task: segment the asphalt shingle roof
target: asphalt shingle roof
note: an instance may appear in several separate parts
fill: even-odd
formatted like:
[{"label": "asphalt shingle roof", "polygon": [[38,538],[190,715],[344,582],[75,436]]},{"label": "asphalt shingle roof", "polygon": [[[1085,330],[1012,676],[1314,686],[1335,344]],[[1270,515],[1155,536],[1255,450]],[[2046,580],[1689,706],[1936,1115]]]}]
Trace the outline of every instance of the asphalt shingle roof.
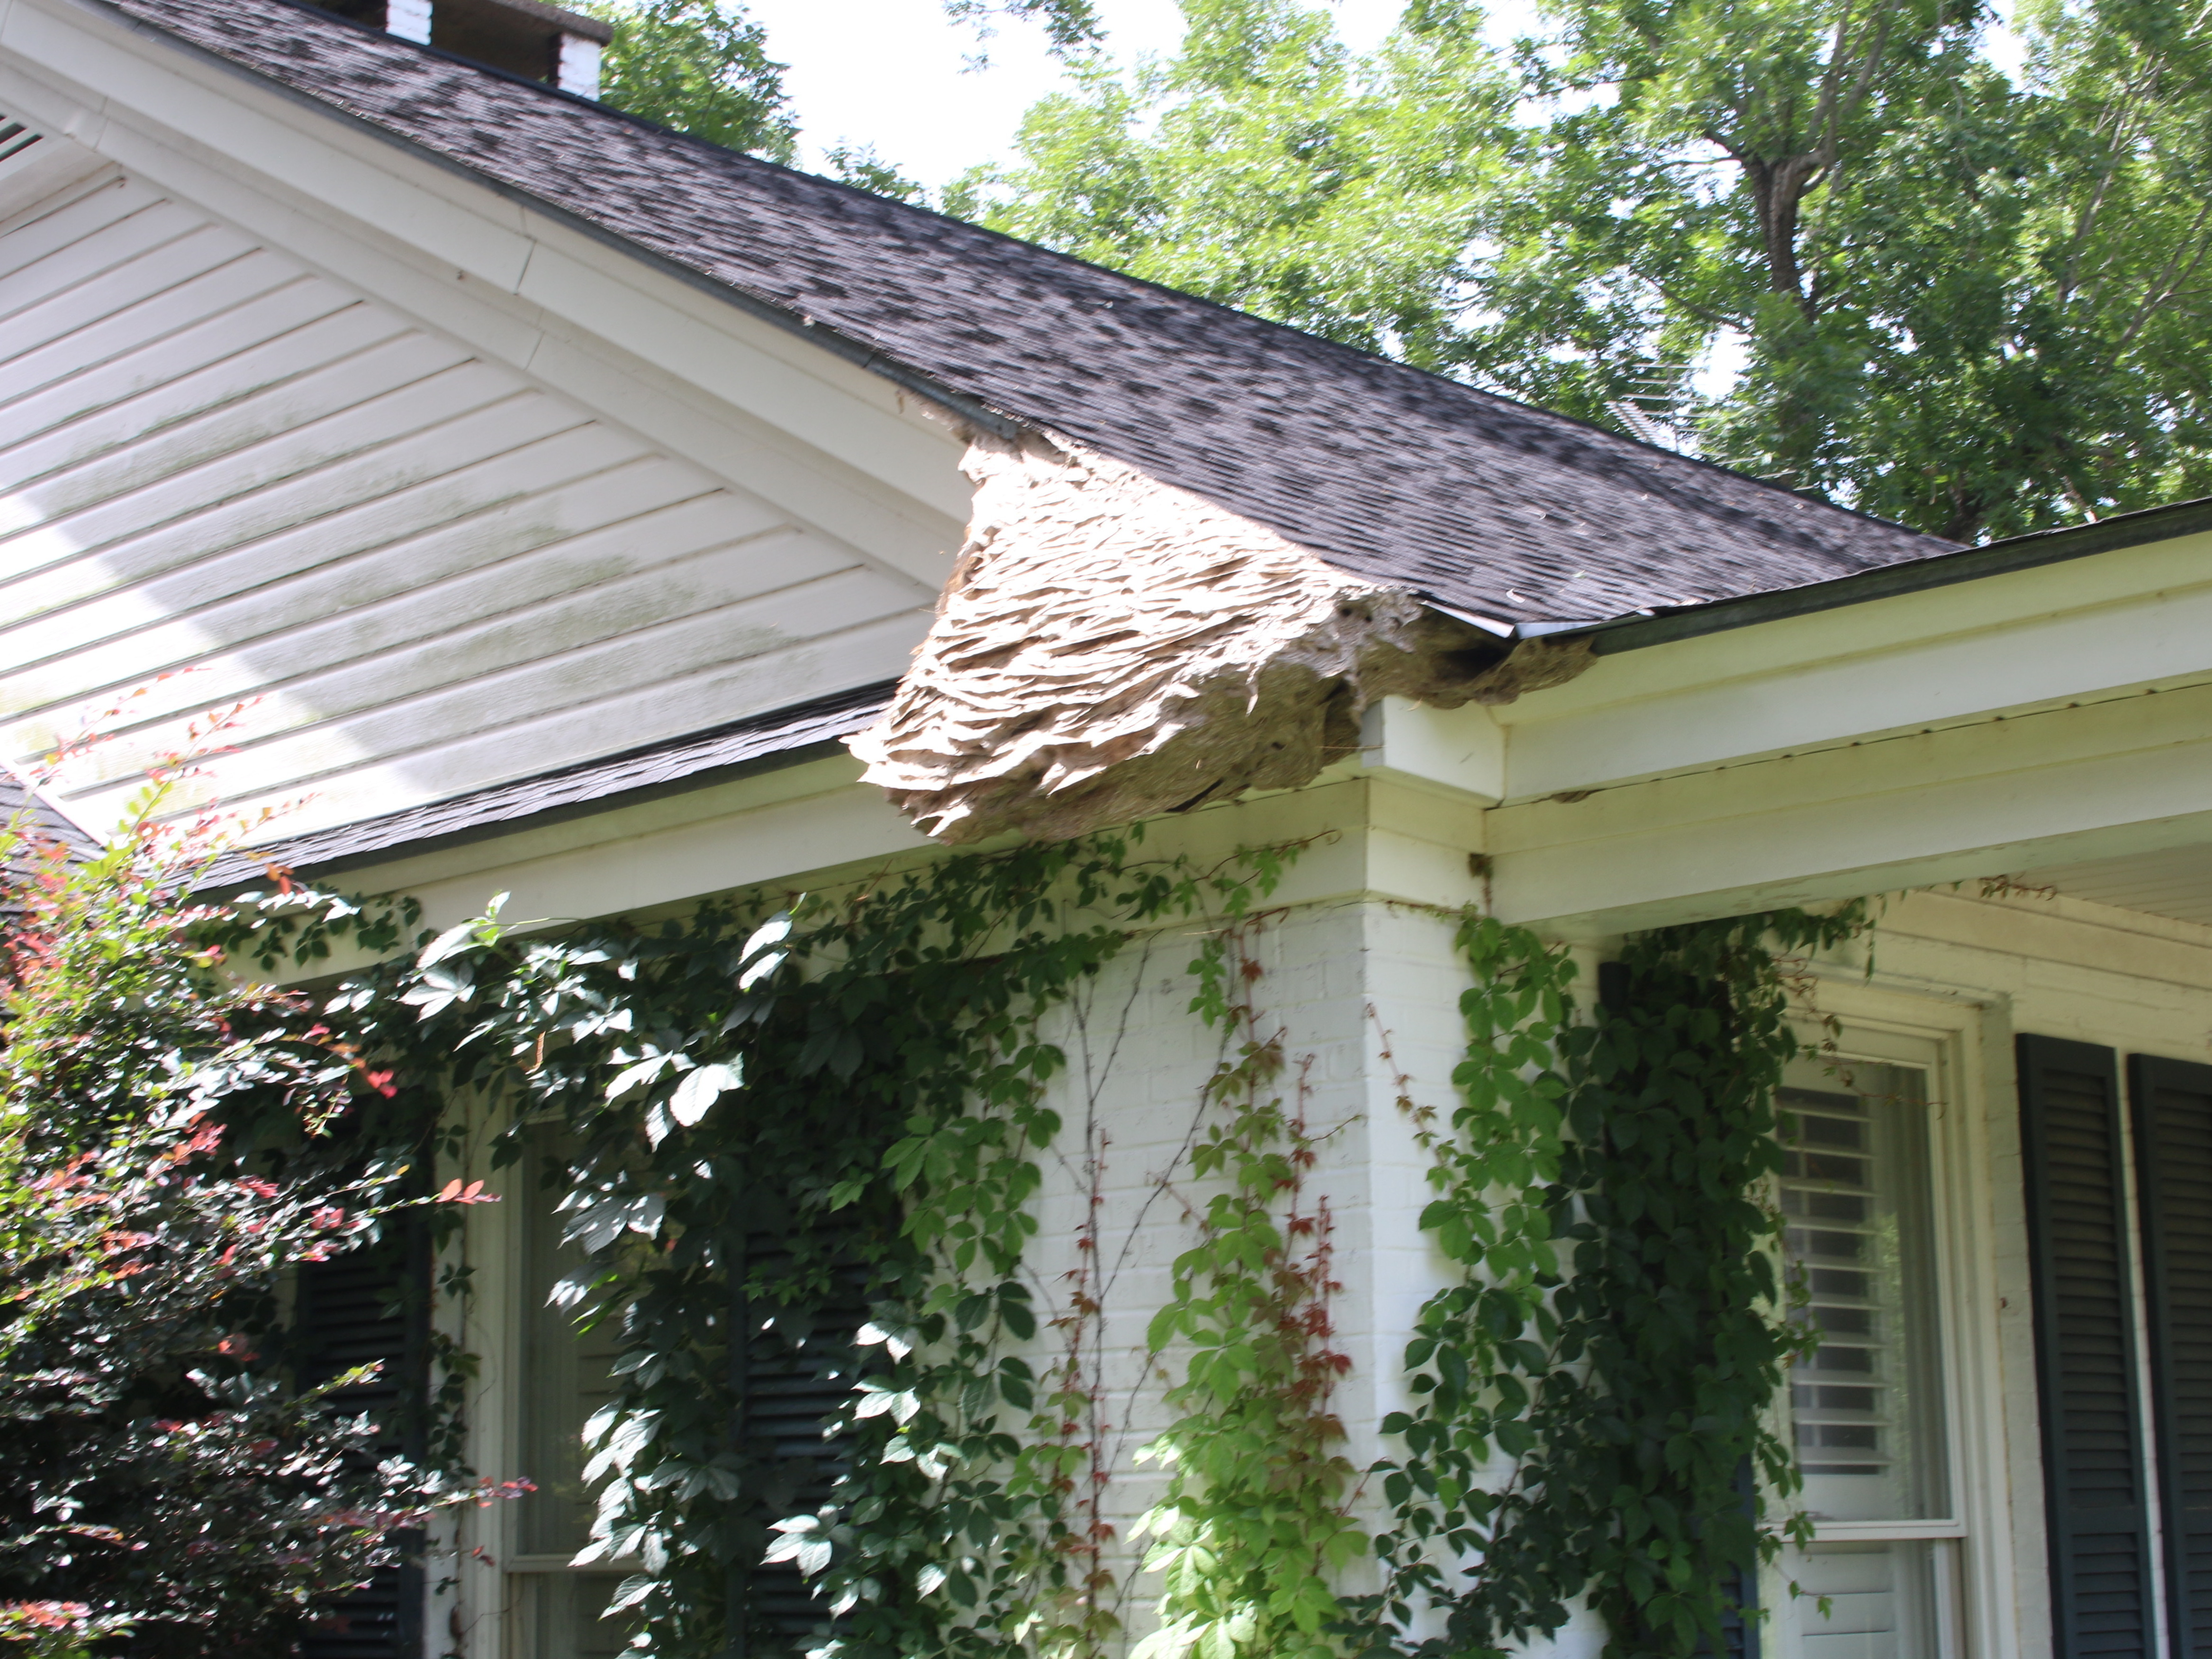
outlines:
[{"label": "asphalt shingle roof", "polygon": [[116,10],[779,311],[813,320],[899,368],[1025,424],[1050,428],[1272,527],[1341,568],[1505,621],[1586,620],[1794,586],[1948,550],[1948,544],[1590,427],[936,215],[693,140],[283,0],[106,0]]},{"label": "asphalt shingle roof", "polygon": [[[271,863],[296,871],[328,872],[368,863],[385,855],[408,855],[630,805],[665,794],[702,788],[775,768],[846,753],[840,740],[875,722],[890,702],[895,685],[884,683],[842,692],[763,715],[383,816],[263,844],[222,860],[202,879],[204,889],[228,890],[261,881]],[[9,775],[0,770],[0,805]]]},{"label": "asphalt shingle roof", "polygon": [[64,848],[70,862],[81,862],[96,856],[101,848],[94,840],[46,802],[25,779],[8,768],[0,767],[0,823],[12,826],[21,838],[10,843],[0,868],[0,919],[21,913],[9,890],[46,868],[45,850],[55,843]]}]

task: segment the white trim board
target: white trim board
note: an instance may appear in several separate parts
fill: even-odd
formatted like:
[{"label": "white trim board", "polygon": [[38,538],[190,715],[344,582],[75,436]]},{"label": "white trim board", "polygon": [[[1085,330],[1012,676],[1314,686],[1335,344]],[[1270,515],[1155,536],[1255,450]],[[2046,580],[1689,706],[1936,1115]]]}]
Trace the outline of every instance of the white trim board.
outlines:
[{"label": "white trim board", "polygon": [[969,498],[957,420],[881,378],[564,222],[270,87],[68,0],[11,0],[0,16],[0,107],[13,107],[340,282],[367,291],[483,354],[632,426],[647,441],[766,495],[931,590],[941,585],[963,533]]}]

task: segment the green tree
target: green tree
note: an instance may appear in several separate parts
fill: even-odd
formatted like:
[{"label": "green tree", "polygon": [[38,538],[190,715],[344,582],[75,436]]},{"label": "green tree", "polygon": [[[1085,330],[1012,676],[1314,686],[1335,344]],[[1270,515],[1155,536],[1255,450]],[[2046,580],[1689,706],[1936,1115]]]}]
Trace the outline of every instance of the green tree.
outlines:
[{"label": "green tree", "polygon": [[601,101],[615,107],[710,142],[789,163],[793,153],[797,130],[787,106],[781,77],[786,66],[768,58],[763,30],[740,9],[728,9],[714,0],[591,0],[582,9],[613,25],[614,34],[603,58]]},{"label": "green tree", "polygon": [[1188,0],[1188,32],[1181,56],[1121,75],[1098,58],[1078,64],[1075,90],[1041,100],[1023,122],[1019,167],[971,173],[946,194],[949,211],[1142,276],[1370,349],[1394,352],[1431,368],[1457,365],[1468,248],[1514,152],[1514,85],[1471,28],[1407,28],[1370,60],[1356,60],[1335,38],[1328,14],[1286,0]]},{"label": "green tree", "polygon": [[[1656,376],[1717,459],[1960,540],[2039,528],[2212,488],[2203,432],[2204,184],[2212,154],[2212,70],[2202,9],[2109,0],[2033,9],[2020,20],[2031,57],[2014,87],[1979,50],[1987,14],[1974,0],[1556,0],[1553,49],[1523,43],[1521,64],[1531,94],[1554,105],[1525,187],[1500,202],[1481,286],[1494,321],[1471,331],[1469,361],[1504,384],[1595,414]],[[1681,369],[1729,337],[1744,343],[1747,371],[1729,396],[1698,410],[1678,396]]]},{"label": "green tree", "polygon": [[[1521,41],[1510,67],[1481,40],[1481,14],[1453,0],[1414,0],[1394,38],[1364,61],[1346,54],[1324,12],[1295,0],[1184,0],[1190,31],[1176,58],[1120,73],[1099,59],[1081,64],[1075,91],[1040,102],[1024,125],[1018,166],[971,176],[948,196],[951,210],[1118,268],[1717,459],[1780,482],[1961,539],[2014,532],[2212,490],[2204,361],[2212,289],[2212,37],[2204,0],[2043,0],[2020,17],[2029,64],[2016,86],[1987,58],[1981,0],[1552,0],[1545,36]],[[1692,373],[1717,349],[1744,359],[1735,385],[1700,397]]]}]

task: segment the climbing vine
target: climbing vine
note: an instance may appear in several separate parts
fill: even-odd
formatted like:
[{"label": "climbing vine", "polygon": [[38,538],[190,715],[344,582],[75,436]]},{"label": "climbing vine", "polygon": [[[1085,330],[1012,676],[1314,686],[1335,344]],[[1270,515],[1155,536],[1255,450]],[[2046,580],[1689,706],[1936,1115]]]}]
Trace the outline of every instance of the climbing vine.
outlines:
[{"label": "climbing vine", "polygon": [[[561,1136],[559,1213],[586,1262],[556,1292],[580,1319],[617,1328],[617,1398],[586,1429],[602,1507],[581,1562],[635,1564],[618,1595],[658,1653],[702,1655],[784,1636],[767,1620],[817,1602],[820,1650],[850,1656],[1095,1651],[1113,1626],[1099,1610],[1101,1526],[1079,1468],[1097,1455],[1066,1428],[1081,1378],[1066,1366],[1038,1378],[1023,1356],[1039,1324],[1024,1264],[1043,1152],[1060,1127],[1043,1094],[1066,1058],[1038,1034],[1040,1019],[1147,926],[1212,914],[1234,927],[1297,849],[1248,851],[1212,871],[1132,858],[1129,839],[1107,838],[945,861],[817,896],[707,904],[653,928],[611,925],[520,935],[490,912],[349,983],[329,1005],[406,1090],[467,1098],[508,1125],[500,1156],[519,1158],[531,1134]],[[799,1456],[750,1425],[744,1395],[762,1352],[849,1385],[825,1458]],[[240,922],[240,944],[269,961],[326,950],[328,896],[289,896]]]},{"label": "climbing vine", "polygon": [[[1796,1488],[1792,1455],[1770,1426],[1769,1406],[1809,1335],[1790,1321],[1778,1269],[1778,1217],[1759,1198],[1782,1158],[1772,1097],[1784,1067],[1797,1053],[1784,955],[1834,945],[1863,927],[1856,908],[1827,917],[1789,911],[1659,931],[1630,939],[1586,1024],[1572,1018],[1573,963],[1526,932],[1472,918],[1460,933],[1478,981],[1463,1000],[1471,1048],[1456,1077],[1465,1099],[1447,1127],[1421,1122],[1437,1194],[1422,1219],[1462,1274],[1425,1306],[1406,1357],[1418,1403],[1383,1425],[1401,1437],[1405,1456],[1382,1470],[1394,1523],[1375,1540],[1388,1588],[1361,1603],[1356,1631],[1368,1651],[1480,1656],[1565,1624],[1571,1602],[1586,1595],[1607,1623],[1616,1659],[1668,1659],[1719,1650],[1748,1576],[1782,1544],[1769,1507]],[[1440,1632],[1406,1636],[1421,1615],[1442,1614]]]},{"label": "climbing vine", "polygon": [[1358,1473],[1339,1448],[1345,1433],[1332,1407],[1334,1388],[1351,1360],[1332,1346],[1333,1224],[1326,1199],[1308,1194],[1319,1143],[1307,1120],[1309,1060],[1288,1063],[1284,1031],[1266,1029],[1253,992],[1263,972],[1251,948],[1256,920],[1216,935],[1194,965],[1201,984],[1192,1010],[1225,1035],[1229,1049],[1204,1090],[1217,1111],[1192,1149],[1191,1174],[1219,1185],[1193,1220],[1198,1242],[1174,1261],[1171,1291],[1150,1323],[1149,1344],[1155,1353],[1182,1345],[1182,1378],[1167,1395],[1178,1419],[1138,1455],[1169,1465],[1169,1491],[1141,1525],[1159,1540],[1146,1565],[1164,1575],[1158,1627],[1137,1654],[1197,1652],[1207,1658],[1326,1659],[1336,1648],[1325,1632],[1342,1617],[1334,1583],[1366,1544],[1351,1510]]},{"label": "climbing vine", "polygon": [[[1777,1547],[1795,1472],[1767,1409],[1806,1334],[1789,1322],[1764,1182],[1779,1166],[1772,1089],[1796,1051],[1784,958],[1848,937],[1861,918],[1781,912],[1632,939],[1585,1017],[1576,1011],[1574,963],[1523,930],[1462,918],[1468,1045],[1449,1115],[1412,1111],[1433,1188],[1420,1223],[1457,1272],[1423,1308],[1405,1355],[1413,1405],[1383,1425],[1402,1451],[1364,1475],[1347,1460],[1332,1396],[1350,1361],[1334,1346],[1332,1217],[1310,1181],[1325,1135],[1309,1124],[1307,1065],[1260,1009],[1257,900],[1296,848],[1246,853],[1213,872],[1137,858],[1125,838],[949,859],[824,895],[711,902],[672,921],[514,933],[493,911],[355,981],[331,1003],[407,1098],[467,1097],[508,1123],[503,1156],[557,1130],[561,1214],[586,1263],[560,1291],[578,1316],[617,1328],[617,1396],[587,1431],[603,1499],[586,1559],[632,1566],[621,1594],[657,1653],[706,1655],[776,1635],[762,1608],[818,1606],[817,1652],[840,1656],[1103,1654],[1117,1637],[1097,1358],[1101,1138],[1085,1150],[1090,1197],[1062,1308],[1040,1307],[1027,1259],[1045,1154],[1062,1128],[1046,1094],[1067,1060],[1040,1024],[1141,933],[1203,916],[1191,1009],[1223,1042],[1171,1189],[1192,1228],[1146,1343],[1171,1418],[1142,1454],[1164,1466],[1166,1491],[1144,1523],[1162,1589],[1151,1654],[1212,1658],[1495,1655],[1595,1604],[1621,1659],[1683,1658],[1720,1643],[1737,1588]],[[765,1350],[847,1386],[828,1457],[803,1457],[748,1426],[751,1362]],[[309,957],[356,921],[324,896],[286,896],[243,926],[267,952]],[[1344,1571],[1371,1543],[1382,1592],[1345,1598]],[[1370,1540],[1363,1518],[1378,1488],[1384,1523]]]}]

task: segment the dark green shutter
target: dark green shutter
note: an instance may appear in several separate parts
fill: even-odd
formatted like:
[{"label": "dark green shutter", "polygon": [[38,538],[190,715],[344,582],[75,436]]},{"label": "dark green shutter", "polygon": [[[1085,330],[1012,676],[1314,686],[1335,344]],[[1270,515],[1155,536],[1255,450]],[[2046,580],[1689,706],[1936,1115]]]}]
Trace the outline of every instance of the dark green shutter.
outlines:
[{"label": "dark green shutter", "polygon": [[2136,1054],[2129,1063],[2136,1126],[2154,1419],[2160,1453],[2157,1462],[2164,1530],[2169,1628],[2173,1659],[2212,1659],[2212,1066]]},{"label": "dark green shutter", "polygon": [[2145,1501],[2142,1426],[2131,1338],[2132,1310],[2122,1111],[2112,1049],[2045,1036],[2021,1036],[2017,1043],[2051,1558],[2054,1650],[2058,1659],[2153,1659],[2152,1550]]},{"label": "dark green shutter", "polygon": [[[732,1297],[732,1382],[739,1401],[739,1435],[755,1467],[758,1489],[771,1508],[785,1515],[808,1512],[825,1504],[845,1467],[846,1448],[839,1439],[825,1440],[823,1430],[849,1399],[861,1359],[854,1336],[868,1318],[866,1269],[849,1255],[832,1273],[827,1292],[808,1314],[752,1305],[741,1292]],[[734,1591],[748,1607],[750,1628],[726,1650],[726,1659],[798,1654],[816,1644],[830,1620],[830,1609],[790,1564],[758,1565],[758,1550],[734,1564]],[[739,1261],[763,1282],[774,1283],[792,1273],[791,1252],[778,1230],[763,1227],[747,1232]]]},{"label": "dark green shutter", "polygon": [[[380,1451],[421,1455],[425,1396],[429,1271],[428,1231],[414,1218],[387,1223],[386,1237],[374,1245],[299,1268],[291,1336],[296,1370],[302,1384],[319,1384],[359,1365],[381,1360],[383,1370],[374,1382],[340,1391],[333,1399],[345,1412],[370,1414],[380,1428]],[[423,1573],[417,1564],[380,1570],[371,1583],[331,1604],[300,1647],[301,1659],[416,1659],[422,1651]]]}]

